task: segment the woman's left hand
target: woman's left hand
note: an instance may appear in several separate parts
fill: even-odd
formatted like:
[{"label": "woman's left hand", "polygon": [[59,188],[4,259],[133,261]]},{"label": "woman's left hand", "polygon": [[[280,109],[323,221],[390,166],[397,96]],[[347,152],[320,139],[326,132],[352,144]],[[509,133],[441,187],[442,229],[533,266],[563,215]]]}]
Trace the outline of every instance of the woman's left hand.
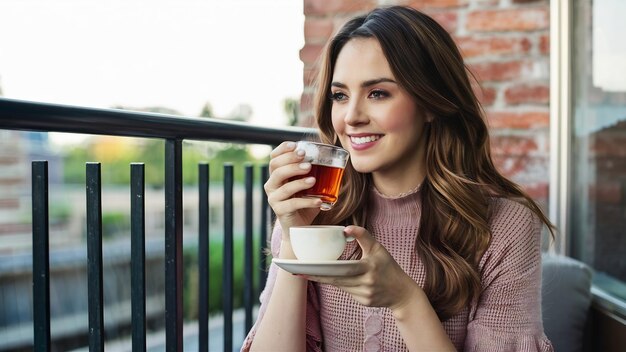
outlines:
[{"label": "woman's left hand", "polygon": [[345,230],[346,235],[354,237],[362,249],[362,258],[353,276],[336,277],[324,276],[306,276],[309,280],[336,286],[350,294],[354,299],[365,306],[378,307],[387,307],[393,310],[405,306],[420,288],[414,280],[407,275],[383,246],[373,238],[369,232],[364,228],[356,226],[348,226]]}]

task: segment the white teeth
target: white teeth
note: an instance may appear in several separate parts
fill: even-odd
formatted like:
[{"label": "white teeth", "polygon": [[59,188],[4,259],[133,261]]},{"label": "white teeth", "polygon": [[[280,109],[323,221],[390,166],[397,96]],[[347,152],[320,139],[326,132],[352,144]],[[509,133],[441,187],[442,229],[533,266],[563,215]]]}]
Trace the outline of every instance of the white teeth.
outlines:
[{"label": "white teeth", "polygon": [[350,137],[353,144],[362,144],[372,142],[377,140],[380,139],[380,136],[374,135],[370,135],[372,136],[358,137]]}]

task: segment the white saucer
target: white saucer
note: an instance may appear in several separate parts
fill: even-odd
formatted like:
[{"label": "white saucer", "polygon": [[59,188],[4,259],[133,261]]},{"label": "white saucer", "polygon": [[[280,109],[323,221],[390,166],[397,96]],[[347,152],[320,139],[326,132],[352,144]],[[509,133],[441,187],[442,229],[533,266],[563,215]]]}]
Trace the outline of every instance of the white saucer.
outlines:
[{"label": "white saucer", "polygon": [[285,259],[273,258],[272,262],[290,273],[297,274],[320,276],[345,276],[354,275],[358,267],[359,260],[345,260],[323,261],[305,261],[294,259]]}]

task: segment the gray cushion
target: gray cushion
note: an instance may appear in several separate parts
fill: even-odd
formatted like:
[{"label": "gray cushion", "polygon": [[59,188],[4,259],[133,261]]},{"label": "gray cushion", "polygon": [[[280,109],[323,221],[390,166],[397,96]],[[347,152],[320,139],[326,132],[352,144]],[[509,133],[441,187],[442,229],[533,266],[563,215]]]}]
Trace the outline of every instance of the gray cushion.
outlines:
[{"label": "gray cushion", "polygon": [[542,261],[542,315],[545,333],[552,343],[556,351],[582,351],[584,330],[591,299],[591,285],[592,271],[586,264],[568,257],[544,254]]}]

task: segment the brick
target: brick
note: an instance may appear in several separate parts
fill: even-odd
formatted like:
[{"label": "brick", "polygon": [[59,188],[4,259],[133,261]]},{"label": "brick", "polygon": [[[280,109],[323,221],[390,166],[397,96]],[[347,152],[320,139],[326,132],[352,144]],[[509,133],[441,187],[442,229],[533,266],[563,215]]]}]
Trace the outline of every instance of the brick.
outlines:
[{"label": "brick", "polygon": [[524,192],[529,196],[536,201],[544,201],[548,199],[549,193],[549,184],[546,182],[540,182],[536,183],[532,183],[526,184],[521,185]]},{"label": "brick", "polygon": [[503,174],[506,177],[519,183],[526,184],[537,182],[545,181],[548,177],[547,173],[549,168],[549,164],[546,157],[518,156],[508,156],[494,155],[493,160],[497,170]]},{"label": "brick", "polygon": [[372,0],[343,0],[339,1],[331,0],[304,0],[304,12],[305,16],[314,15],[332,15],[340,13],[348,13],[368,11],[376,7],[378,1]]},{"label": "brick", "polygon": [[528,72],[532,71],[532,63],[521,61],[494,61],[492,62],[481,62],[470,64],[470,70],[475,74],[477,79],[482,82],[489,81],[503,81],[521,78],[524,72]]},{"label": "brick", "polygon": [[504,95],[506,103],[510,105],[515,105],[528,103],[533,104],[549,104],[550,90],[548,83],[538,83],[534,84],[521,84],[510,87],[505,90]]},{"label": "brick", "polygon": [[530,129],[548,128],[550,117],[548,111],[537,111],[517,112],[495,111],[491,111],[487,113],[488,123],[490,128]]},{"label": "brick", "polygon": [[525,157],[514,157],[501,155],[495,154],[497,155],[493,155],[493,161],[496,168],[501,173],[506,177],[512,179],[518,174],[526,169],[529,162],[529,158]]},{"label": "brick", "polygon": [[305,41],[308,43],[325,43],[329,39],[333,32],[334,28],[334,24],[332,19],[307,17],[304,24],[304,31]]},{"label": "brick", "polygon": [[436,8],[452,8],[467,7],[470,1],[466,0],[414,0],[407,2],[402,2],[402,4],[407,5],[413,7],[417,9]]},{"label": "brick", "polygon": [[468,14],[466,26],[468,30],[480,32],[493,31],[524,31],[547,30],[549,27],[549,14],[547,8],[540,7],[534,8],[505,9],[491,10],[485,10],[475,11]]},{"label": "brick", "polygon": [[530,51],[531,43],[529,39],[524,37],[490,37],[486,38],[466,37],[458,37],[456,41],[464,57],[467,58],[486,56],[521,54],[526,54]]},{"label": "brick", "polygon": [[473,88],[476,96],[480,102],[483,106],[490,106],[494,103],[497,96],[497,90],[491,87],[483,87],[476,85]]},{"label": "brick", "polygon": [[456,32],[458,25],[458,16],[457,12],[447,11],[441,11],[437,12],[425,12],[436,21],[445,29],[450,33]]},{"label": "brick", "polygon": [[534,137],[526,136],[518,136],[505,135],[501,136],[492,136],[490,140],[491,142],[491,150],[493,155],[516,156],[521,156],[535,153],[538,149],[538,145]]},{"label": "brick", "polygon": [[539,49],[542,54],[546,55],[550,53],[550,38],[548,34],[544,34],[546,35],[541,35],[539,41]]},{"label": "brick", "polygon": [[300,58],[302,62],[307,65],[315,64],[318,60],[324,48],[324,44],[307,44],[300,50]]}]

